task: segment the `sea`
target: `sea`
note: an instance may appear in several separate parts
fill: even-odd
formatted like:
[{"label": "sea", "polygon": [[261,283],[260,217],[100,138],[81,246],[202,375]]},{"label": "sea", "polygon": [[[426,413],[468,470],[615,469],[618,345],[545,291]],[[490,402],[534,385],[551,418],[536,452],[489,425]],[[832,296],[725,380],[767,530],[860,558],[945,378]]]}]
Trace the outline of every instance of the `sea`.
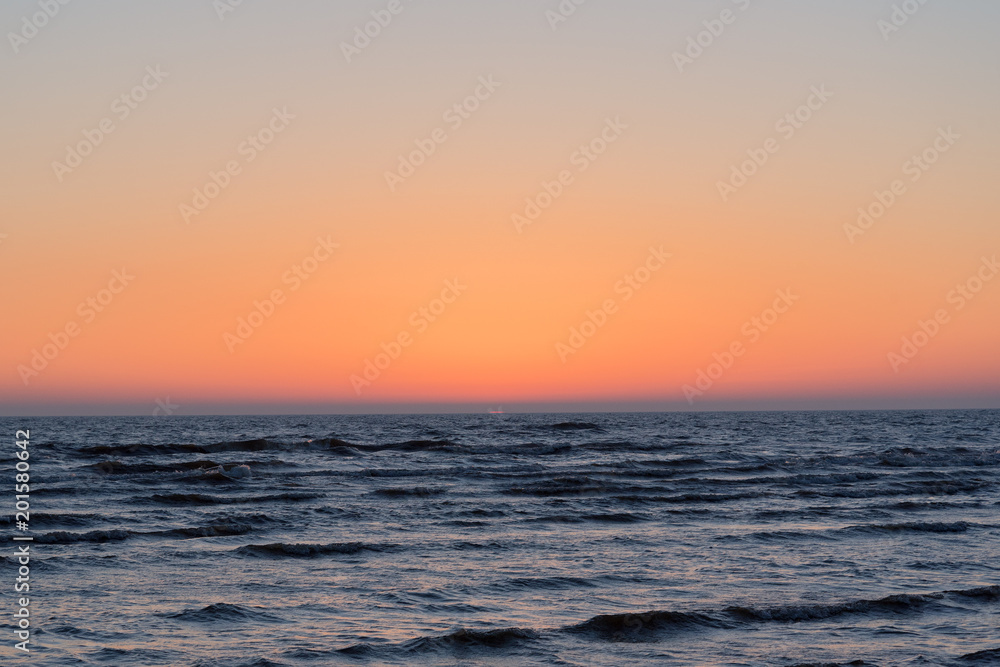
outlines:
[{"label": "sea", "polygon": [[[904,411],[397,415],[393,416],[125,417],[0,419],[8,443],[2,452],[7,488],[0,664],[225,667],[348,665],[716,665],[739,666],[1000,665],[1000,410]],[[15,430],[30,429],[30,519],[22,530],[14,516]],[[17,598],[30,596],[30,654],[15,648]],[[30,543],[30,594],[15,593],[16,546]]]}]

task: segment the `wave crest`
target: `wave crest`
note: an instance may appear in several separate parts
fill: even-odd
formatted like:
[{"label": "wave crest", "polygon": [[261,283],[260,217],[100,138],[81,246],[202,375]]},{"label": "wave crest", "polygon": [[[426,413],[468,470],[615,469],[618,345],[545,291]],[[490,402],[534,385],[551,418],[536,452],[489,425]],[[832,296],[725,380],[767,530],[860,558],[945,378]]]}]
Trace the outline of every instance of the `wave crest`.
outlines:
[{"label": "wave crest", "polygon": [[281,558],[285,557],[300,558],[313,558],[328,555],[352,555],[367,551],[379,553],[394,550],[397,545],[390,545],[370,544],[358,542],[350,542],[346,543],[314,544],[270,543],[272,544],[250,545],[242,546],[234,550],[236,554],[262,558]]}]

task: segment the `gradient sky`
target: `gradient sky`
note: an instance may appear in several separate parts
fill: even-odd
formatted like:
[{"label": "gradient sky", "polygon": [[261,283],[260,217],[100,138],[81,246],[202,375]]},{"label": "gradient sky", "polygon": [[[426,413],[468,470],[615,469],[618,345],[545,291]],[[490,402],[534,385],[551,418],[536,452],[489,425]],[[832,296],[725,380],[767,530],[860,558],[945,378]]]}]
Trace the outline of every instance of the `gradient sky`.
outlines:
[{"label": "gradient sky", "polygon": [[[903,22],[888,1],[725,0],[679,3],[589,0],[557,23],[558,0],[401,0],[399,13],[348,62],[343,49],[390,1],[246,1],[219,16],[223,0],[99,0],[63,5],[35,34],[23,23],[41,10],[38,1],[11,0],[0,6],[0,73],[5,94],[0,131],[3,216],[0,222],[0,410],[7,415],[92,412],[353,411],[609,406],[654,409],[769,407],[1000,407],[1000,280],[985,280],[971,299],[953,291],[992,273],[988,261],[1000,253],[997,175],[1000,98],[1000,5],[990,0],[929,1]],[[385,175],[437,130],[447,140],[391,190]],[[239,171],[203,211],[186,217],[180,208],[231,162]],[[765,163],[723,202],[718,183],[765,145],[773,148]],[[115,128],[69,173],[53,166],[107,118]],[[512,218],[563,172],[562,192],[534,221],[518,226]],[[901,195],[866,231],[845,230],[898,179]],[[237,345],[238,322],[279,289],[284,303]],[[573,354],[571,331],[610,300],[613,313]],[[620,283],[650,259],[650,247],[671,255],[637,291]],[[302,281],[287,273],[313,254],[321,238],[339,246]],[[831,93],[795,127],[775,125],[820,89]],[[780,289],[798,297],[764,332],[751,318],[767,317]],[[925,171],[908,162],[950,134],[946,150]],[[679,69],[676,55],[707,29],[702,52]],[[577,151],[603,133],[615,139],[592,161]],[[282,128],[260,152],[243,143],[270,125]],[[478,90],[482,98],[464,118],[444,114]],[[102,291],[122,269],[135,277],[116,294]],[[744,349],[728,368],[712,367],[736,342]],[[394,359],[377,356],[401,336],[411,341]],[[934,335],[905,355],[922,320]],[[447,304],[434,302],[455,279],[464,289]],[[146,79],[133,110],[120,100]],[[687,400],[702,372],[718,376]],[[385,367],[361,384],[368,361]],[[87,298],[111,300],[98,313]]]}]

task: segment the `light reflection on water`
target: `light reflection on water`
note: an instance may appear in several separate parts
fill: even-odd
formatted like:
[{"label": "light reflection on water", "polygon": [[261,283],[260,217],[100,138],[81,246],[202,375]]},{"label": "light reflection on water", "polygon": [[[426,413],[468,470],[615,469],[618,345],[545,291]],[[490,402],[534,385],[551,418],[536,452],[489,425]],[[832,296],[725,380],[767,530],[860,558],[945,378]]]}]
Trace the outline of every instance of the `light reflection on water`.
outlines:
[{"label": "light reflection on water", "polygon": [[[787,664],[865,660],[872,664],[899,664],[921,656],[931,664],[961,664],[960,656],[1000,648],[995,632],[1000,524],[997,520],[1000,412],[503,415],[360,417],[33,419],[34,598],[35,664],[195,665],[404,664]],[[231,479],[224,473],[244,464],[252,476]]]}]

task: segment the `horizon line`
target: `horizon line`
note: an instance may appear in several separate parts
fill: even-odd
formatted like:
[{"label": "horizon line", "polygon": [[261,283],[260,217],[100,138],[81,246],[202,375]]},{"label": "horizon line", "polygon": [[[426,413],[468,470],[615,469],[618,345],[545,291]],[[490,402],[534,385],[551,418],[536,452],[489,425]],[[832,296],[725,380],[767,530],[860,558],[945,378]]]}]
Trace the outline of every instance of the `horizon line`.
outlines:
[{"label": "horizon line", "polygon": [[821,405],[809,406],[723,405],[657,407],[645,405],[581,404],[570,405],[558,404],[519,404],[497,413],[491,412],[494,406],[450,403],[430,404],[393,404],[379,411],[369,404],[354,410],[331,406],[324,410],[313,404],[203,404],[190,406],[188,411],[178,406],[172,411],[166,411],[151,401],[149,404],[120,404],[113,406],[90,404],[52,406],[52,410],[45,410],[44,406],[35,405],[22,412],[15,412],[0,408],[0,419],[119,417],[124,418],[142,417],[163,418],[207,417],[311,417],[334,416],[434,416],[491,415],[586,414],[696,414],[856,412],[972,412],[1000,410],[1000,404],[980,405],[921,405],[845,406]]}]

